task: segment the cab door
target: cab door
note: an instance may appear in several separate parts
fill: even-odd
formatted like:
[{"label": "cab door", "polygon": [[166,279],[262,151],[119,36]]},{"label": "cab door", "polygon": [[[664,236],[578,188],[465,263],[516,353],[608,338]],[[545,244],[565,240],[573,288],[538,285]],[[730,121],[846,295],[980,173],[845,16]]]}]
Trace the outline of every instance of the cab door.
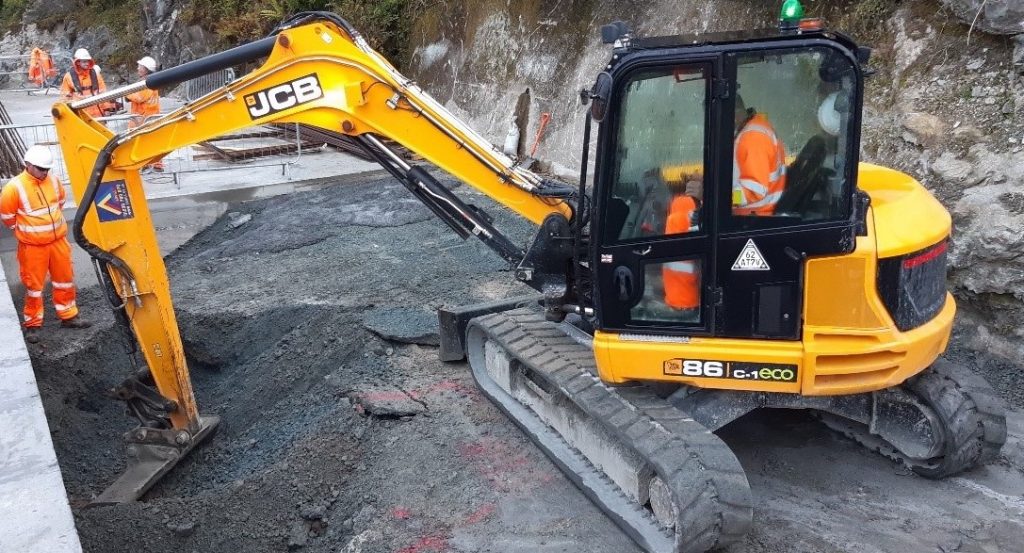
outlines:
[{"label": "cab door", "polygon": [[729,179],[719,187],[716,275],[722,293],[717,312],[716,336],[793,340],[800,339],[805,260],[809,257],[842,254],[853,250],[857,225],[852,206],[859,133],[860,77],[852,54],[823,41],[810,40],[785,46],[767,45],[725,53],[723,65],[730,91],[724,103],[730,138],[719,147],[729,154],[719,159],[719,173]]},{"label": "cab door", "polygon": [[715,222],[711,216],[717,201],[714,151],[708,146],[717,140],[717,106],[712,93],[718,65],[716,57],[677,62],[660,61],[655,65],[640,65],[618,78],[614,101],[602,126],[598,173],[598,205],[595,238],[598,313],[602,329],[652,331],[664,334],[712,334],[715,320]]},{"label": "cab door", "polygon": [[[616,68],[612,98],[600,132],[595,235],[596,300],[600,329],[612,332],[796,340],[801,336],[805,260],[810,257],[852,252],[863,209],[854,209],[862,88],[861,75],[853,54],[830,41],[794,38],[781,42],[745,42],[691,55],[678,51]],[[671,225],[689,195],[695,199],[690,225]]]}]

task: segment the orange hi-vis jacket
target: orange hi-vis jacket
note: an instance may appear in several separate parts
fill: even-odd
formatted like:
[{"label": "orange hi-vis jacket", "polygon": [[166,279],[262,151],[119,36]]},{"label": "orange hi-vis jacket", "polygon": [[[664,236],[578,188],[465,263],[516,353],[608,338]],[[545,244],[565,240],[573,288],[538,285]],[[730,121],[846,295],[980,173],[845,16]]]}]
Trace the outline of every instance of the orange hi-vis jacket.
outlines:
[{"label": "orange hi-vis jacket", "polygon": [[[80,71],[75,65],[64,75],[60,89],[61,95],[73,101],[83,99],[106,91],[105,83],[102,76],[93,69],[86,71]],[[101,105],[94,105],[83,111],[93,117],[99,117],[103,115]]]},{"label": "orange hi-vis jacket", "polygon": [[[662,267],[662,273],[665,298],[665,303],[669,306],[676,309],[697,309],[700,304],[700,275],[696,261],[675,261],[666,263]],[[687,195],[678,195],[671,202],[665,230],[666,234],[680,234],[698,230],[697,226],[691,220],[698,207],[695,199]]]},{"label": "orange hi-vis jacket", "polygon": [[756,114],[744,125],[735,139],[732,196],[733,215],[752,215],[769,216],[774,214],[775,207],[784,190],[786,181],[786,154],[784,144],[779,140],[773,127],[764,115]]},{"label": "orange hi-vis jacket", "polygon": [[51,174],[39,181],[24,171],[5,185],[0,193],[0,219],[6,227],[14,231],[15,236],[20,243],[31,245],[46,245],[64,238],[67,233],[67,225],[62,212],[66,197],[66,192],[56,177]]},{"label": "orange hi-vis jacket", "polygon": [[137,116],[132,119],[133,126],[138,126],[145,122],[147,118],[159,115],[160,111],[159,95],[158,91],[149,89],[144,89],[136,93],[130,94],[125,97],[131,104],[129,112],[133,115]]},{"label": "orange hi-vis jacket", "polygon": [[47,52],[37,47],[31,51],[28,72],[29,81],[41,86],[50,78],[54,77],[57,73],[51,58]]}]

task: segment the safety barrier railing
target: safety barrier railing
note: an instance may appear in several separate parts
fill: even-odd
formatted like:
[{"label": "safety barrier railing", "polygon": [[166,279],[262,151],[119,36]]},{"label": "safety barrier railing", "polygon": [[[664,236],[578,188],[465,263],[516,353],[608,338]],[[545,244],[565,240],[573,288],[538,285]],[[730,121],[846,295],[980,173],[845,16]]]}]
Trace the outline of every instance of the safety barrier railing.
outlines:
[{"label": "safety barrier railing", "polygon": [[[269,126],[259,126],[173,151],[163,158],[163,175],[152,174],[148,179],[168,180],[180,188],[182,174],[235,169],[280,166],[282,176],[288,176],[290,167],[297,163],[305,150],[309,149],[315,145],[308,140],[304,141],[297,124]],[[48,146],[56,159],[52,172],[67,184],[68,176],[54,125],[48,123],[27,125],[0,125],[0,130],[9,129],[18,133],[26,145],[38,144]],[[97,119],[117,134],[125,132],[134,117],[130,115],[116,115]],[[0,175],[4,180],[14,175]]]},{"label": "safety barrier railing", "polygon": [[236,76],[233,68],[227,68],[189,80],[184,84],[185,92],[185,98],[187,102],[191,102],[217,89],[234,80]]}]

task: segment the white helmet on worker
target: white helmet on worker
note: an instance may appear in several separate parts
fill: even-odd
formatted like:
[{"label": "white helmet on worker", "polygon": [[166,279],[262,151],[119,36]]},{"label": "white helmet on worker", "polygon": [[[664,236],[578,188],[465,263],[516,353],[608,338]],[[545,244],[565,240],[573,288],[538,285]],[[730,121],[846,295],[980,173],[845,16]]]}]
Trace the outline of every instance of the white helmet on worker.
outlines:
[{"label": "white helmet on worker", "polygon": [[49,148],[41,145],[33,145],[26,150],[23,158],[24,162],[42,169],[48,169],[52,168],[54,160]]},{"label": "white helmet on worker", "polygon": [[83,48],[79,48],[74,52],[73,59],[76,61],[92,61],[93,59],[87,49]]},{"label": "white helmet on worker", "polygon": [[820,105],[818,111],[818,121],[821,128],[830,135],[837,137],[840,131],[841,119],[841,115],[837,109],[836,103],[839,95],[839,92],[832,92]]},{"label": "white helmet on worker", "polygon": [[150,72],[157,72],[157,63],[155,59],[149,56],[145,56],[137,61],[138,65],[139,65],[145,68]]}]

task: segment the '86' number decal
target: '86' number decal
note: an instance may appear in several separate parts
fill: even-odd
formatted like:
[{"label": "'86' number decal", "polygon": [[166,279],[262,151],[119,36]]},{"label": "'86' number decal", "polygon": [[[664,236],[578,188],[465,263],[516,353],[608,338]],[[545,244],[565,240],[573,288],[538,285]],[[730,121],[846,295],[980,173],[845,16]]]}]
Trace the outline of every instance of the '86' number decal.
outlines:
[{"label": "'86' number decal", "polygon": [[664,362],[664,374],[668,375],[704,378],[722,378],[740,380],[778,382],[797,382],[798,370],[797,365],[770,364],[684,359],[669,359]]}]

